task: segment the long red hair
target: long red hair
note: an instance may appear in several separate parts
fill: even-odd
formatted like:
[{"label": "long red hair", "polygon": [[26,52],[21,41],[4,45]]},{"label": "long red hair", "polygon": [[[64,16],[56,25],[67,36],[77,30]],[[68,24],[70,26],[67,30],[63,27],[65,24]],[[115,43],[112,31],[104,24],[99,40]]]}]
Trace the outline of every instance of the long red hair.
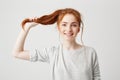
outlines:
[{"label": "long red hair", "polygon": [[45,25],[48,25],[53,24],[57,22],[57,24],[59,24],[63,17],[67,14],[73,14],[75,16],[77,21],[78,21],[80,26],[82,25],[80,24],[84,24],[82,22],[81,15],[77,10],[70,8],[64,8],[66,9],[61,9],[57,10],[52,13],[48,15],[44,15],[38,18],[34,19],[30,19],[28,18],[22,21],[22,26],[24,29],[24,25],[28,22],[33,22]]}]

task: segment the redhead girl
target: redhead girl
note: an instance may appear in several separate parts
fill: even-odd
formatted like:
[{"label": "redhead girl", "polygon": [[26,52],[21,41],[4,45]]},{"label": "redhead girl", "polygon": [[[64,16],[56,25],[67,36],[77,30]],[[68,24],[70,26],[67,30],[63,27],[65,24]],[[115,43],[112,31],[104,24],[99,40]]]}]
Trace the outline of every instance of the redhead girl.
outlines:
[{"label": "redhead girl", "polygon": [[[44,15],[38,18],[28,19],[23,20],[22,24],[22,28],[23,28],[19,34],[18,38],[17,38],[15,46],[13,50],[13,55],[17,58],[31,61],[36,62],[34,61],[47,62],[50,66],[51,76],[51,80],[101,80],[100,77],[100,73],[98,59],[97,54],[94,48],[80,44],[76,42],[76,37],[80,31],[82,35],[83,28],[82,24],[81,15],[77,10],[70,8],[66,8],[64,9],[60,9],[48,15]],[[62,39],[61,43],[55,46],[53,46],[50,48],[45,48],[42,51],[37,49],[29,50],[24,49],[24,45],[26,37],[31,29],[37,25],[40,24],[47,25],[51,25],[55,23],[57,23],[57,27],[59,31],[60,35],[61,40]],[[81,36],[81,40],[82,42],[82,38]],[[25,24],[27,23],[28,25]]]}]

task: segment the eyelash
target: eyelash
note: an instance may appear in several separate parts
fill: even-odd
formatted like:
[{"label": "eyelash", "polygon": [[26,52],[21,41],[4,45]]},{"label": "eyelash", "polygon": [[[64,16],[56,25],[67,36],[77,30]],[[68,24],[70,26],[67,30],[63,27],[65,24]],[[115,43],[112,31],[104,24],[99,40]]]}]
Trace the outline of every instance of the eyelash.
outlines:
[{"label": "eyelash", "polygon": [[[75,24],[73,24],[70,26],[77,27],[77,25]],[[66,26],[66,24],[62,24],[62,26]]]},{"label": "eyelash", "polygon": [[66,26],[66,24],[62,24],[62,26]]},{"label": "eyelash", "polygon": [[75,24],[71,26],[77,27],[77,25]]}]

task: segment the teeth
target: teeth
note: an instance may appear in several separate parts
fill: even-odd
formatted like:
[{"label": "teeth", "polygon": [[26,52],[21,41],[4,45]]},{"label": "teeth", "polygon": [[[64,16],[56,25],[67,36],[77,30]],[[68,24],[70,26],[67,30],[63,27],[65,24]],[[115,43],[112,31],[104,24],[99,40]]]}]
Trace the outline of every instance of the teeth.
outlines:
[{"label": "teeth", "polygon": [[65,35],[70,36],[74,35],[72,34],[74,33],[65,33]]}]

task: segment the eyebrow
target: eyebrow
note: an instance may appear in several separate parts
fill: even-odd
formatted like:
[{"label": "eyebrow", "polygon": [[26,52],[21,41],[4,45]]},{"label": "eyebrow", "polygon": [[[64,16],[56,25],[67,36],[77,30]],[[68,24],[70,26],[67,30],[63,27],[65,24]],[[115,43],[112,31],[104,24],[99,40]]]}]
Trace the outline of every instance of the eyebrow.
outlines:
[{"label": "eyebrow", "polygon": [[[61,22],[64,23],[69,23],[67,22]],[[71,22],[74,23],[78,23],[76,22]]]}]

